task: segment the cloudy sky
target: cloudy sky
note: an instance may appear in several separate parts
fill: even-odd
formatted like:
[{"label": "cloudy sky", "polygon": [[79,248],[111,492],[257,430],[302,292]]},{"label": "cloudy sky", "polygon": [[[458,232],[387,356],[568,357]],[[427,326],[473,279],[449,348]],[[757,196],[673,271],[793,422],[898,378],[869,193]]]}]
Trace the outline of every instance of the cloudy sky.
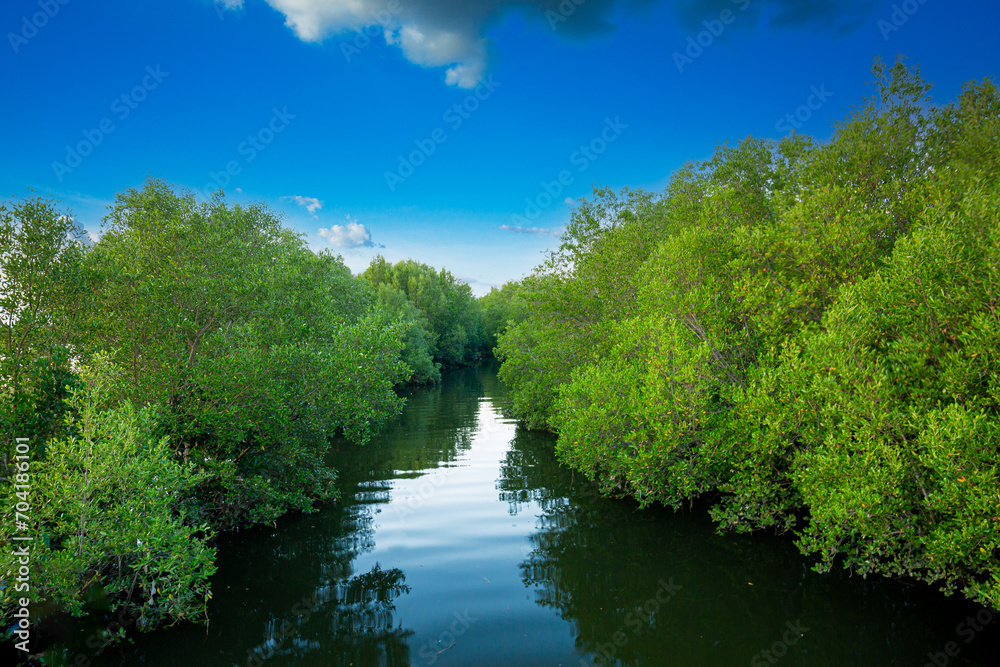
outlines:
[{"label": "cloudy sky", "polygon": [[0,8],[3,149],[0,164],[0,197],[22,197],[33,193],[56,199],[94,234],[116,192],[157,176],[204,196],[221,187],[232,201],[263,201],[318,248],[333,248],[358,272],[379,252],[393,261],[410,257],[451,271],[480,292],[528,273],[555,244],[574,204],[596,186],[661,188],[683,161],[710,157],[715,145],[750,135],[780,137],[794,128],[821,138],[865,96],[873,59],[903,53],[936,85],[935,99],[952,100],[963,82],[1000,74],[1000,4],[993,0],[443,0],[6,0]]}]

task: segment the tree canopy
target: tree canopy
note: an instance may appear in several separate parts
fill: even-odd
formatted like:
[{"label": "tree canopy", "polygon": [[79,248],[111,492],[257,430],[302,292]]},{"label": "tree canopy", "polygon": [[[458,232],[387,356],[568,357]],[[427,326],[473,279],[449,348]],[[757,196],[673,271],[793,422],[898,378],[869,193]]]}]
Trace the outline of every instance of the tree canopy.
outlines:
[{"label": "tree canopy", "polygon": [[[470,290],[448,273],[412,263],[400,267],[398,286],[352,275],[339,256],[313,252],[265,206],[228,204],[221,193],[206,202],[153,178],[142,187],[119,193],[95,242],[55,203],[37,197],[0,206],[0,413],[5,471],[1,479],[5,518],[17,505],[15,437],[31,442],[33,490],[30,530],[42,544],[32,584],[57,608],[83,614],[87,590],[103,589],[114,606],[133,606],[145,628],[167,619],[204,619],[214,555],[209,542],[215,531],[271,522],[288,511],[312,512],[317,501],[334,499],[336,473],[325,457],[335,433],[361,446],[403,405],[394,388],[407,381],[437,381],[439,363],[464,363],[477,357],[483,340],[481,311]],[[13,613],[15,592],[0,585],[0,613]],[[5,548],[2,564],[12,567],[14,550]]]},{"label": "tree canopy", "polygon": [[512,388],[514,413],[532,425],[557,430],[559,458],[599,482],[604,491],[674,507],[705,497],[719,525],[736,530],[793,530],[803,551],[815,555],[820,569],[839,563],[855,571],[925,579],[997,607],[1000,600],[1000,498],[996,495],[1000,449],[996,434],[1000,394],[992,352],[997,347],[1000,249],[997,243],[1000,94],[990,81],[969,83],[956,102],[934,108],[918,69],[876,62],[872,95],[822,142],[795,134],[777,141],[753,138],[719,147],[712,159],[682,167],[662,194],[599,189],[575,211],[560,248],[521,286],[527,317],[500,335],[501,376]]}]

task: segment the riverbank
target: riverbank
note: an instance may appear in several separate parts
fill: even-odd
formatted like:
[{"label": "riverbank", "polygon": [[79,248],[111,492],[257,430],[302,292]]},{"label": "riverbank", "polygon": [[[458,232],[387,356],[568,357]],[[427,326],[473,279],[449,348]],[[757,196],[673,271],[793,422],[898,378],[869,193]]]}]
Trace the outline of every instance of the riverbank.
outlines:
[{"label": "riverbank", "polygon": [[[988,667],[1000,648],[1000,635],[991,624],[966,642],[970,626],[958,627],[977,610],[958,598],[946,598],[925,586],[909,586],[876,577],[863,580],[842,571],[817,575],[786,537],[719,535],[706,511],[638,510],[634,501],[602,499],[595,488],[555,460],[553,435],[527,430],[500,414],[507,395],[489,366],[447,371],[440,385],[405,390],[408,406],[363,449],[334,446],[327,463],[338,468],[341,500],[312,515],[291,516],[220,540],[209,627],[185,624],[144,634],[100,657],[74,648],[87,638],[82,630],[64,648],[68,660],[83,652],[96,665],[172,665],[179,654],[189,665],[254,664],[304,666],[340,664],[468,665],[685,664],[729,667],[780,655],[781,664],[903,666],[922,665],[953,641],[962,652],[948,664]],[[790,643],[789,624],[800,631],[799,640]]]}]

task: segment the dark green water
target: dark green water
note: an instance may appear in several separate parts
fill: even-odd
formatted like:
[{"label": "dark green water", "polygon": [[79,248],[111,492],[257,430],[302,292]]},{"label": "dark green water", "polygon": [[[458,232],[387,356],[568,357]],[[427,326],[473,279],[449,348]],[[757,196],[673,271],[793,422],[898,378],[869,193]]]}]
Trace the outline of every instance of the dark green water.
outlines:
[{"label": "dark green water", "polygon": [[161,629],[97,656],[85,644],[83,628],[63,653],[71,665],[81,655],[94,665],[280,666],[377,665],[676,665],[680,666],[791,665],[1000,665],[1000,617],[986,626],[962,625],[978,608],[924,589],[889,581],[814,574],[787,537],[718,535],[703,509],[684,513],[637,511],[632,502],[598,499],[589,484],[555,462],[552,436],[528,431],[499,415],[502,390],[491,367],[451,372],[439,387],[411,391],[405,412],[365,449],[343,443],[334,455],[344,500],[313,515],[288,518],[273,528],[253,530],[221,540],[208,627],[185,625]]}]

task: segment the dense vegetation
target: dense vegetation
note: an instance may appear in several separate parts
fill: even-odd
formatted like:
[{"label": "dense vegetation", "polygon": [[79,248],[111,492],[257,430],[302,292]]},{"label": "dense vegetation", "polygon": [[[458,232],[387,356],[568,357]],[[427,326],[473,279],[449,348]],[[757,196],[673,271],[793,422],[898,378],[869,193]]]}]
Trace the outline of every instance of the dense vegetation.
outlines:
[{"label": "dense vegetation", "polygon": [[521,297],[524,290],[524,284],[530,282],[530,277],[520,282],[511,281],[506,283],[499,288],[493,287],[490,292],[479,299],[483,311],[484,325],[484,344],[488,350],[493,351],[498,344],[500,335],[514,324],[525,320],[528,314],[526,301]]},{"label": "dense vegetation", "polygon": [[921,579],[1000,608],[1000,323],[1000,95],[992,82],[968,83],[955,103],[932,107],[920,72],[899,63],[875,66],[874,94],[822,143],[796,133],[779,141],[752,138],[720,147],[712,159],[677,171],[663,194],[599,190],[576,210],[559,249],[524,283],[513,289],[528,315],[500,336],[501,377],[511,386],[515,413],[532,425],[558,431],[558,456],[611,492],[676,507],[705,497],[721,527],[744,531],[766,528],[794,532],[803,551],[816,556],[820,570],[840,563],[855,571]]},{"label": "dense vegetation", "polygon": [[[107,216],[96,244],[55,203],[38,198],[5,203],[0,210],[0,449],[5,460],[0,482],[5,525],[15,526],[15,438],[28,438],[31,450],[29,522],[22,530],[33,537],[31,600],[80,614],[89,600],[107,599],[111,613],[126,606],[141,627],[154,627],[160,620],[204,619],[214,558],[213,533],[271,521],[291,510],[311,512],[315,503],[335,496],[335,471],[325,462],[331,436],[339,432],[359,445],[402,406],[394,385],[438,379],[438,363],[458,364],[478,357],[483,338],[481,308],[467,287],[448,274],[409,262],[391,268],[376,260],[366,277],[354,277],[338,256],[314,253],[267,208],[226,204],[221,193],[204,203],[153,179],[143,189],[122,191]],[[11,576],[17,570],[11,542],[4,538],[0,615],[10,619],[16,595]]]},{"label": "dense vegetation", "polygon": [[[146,629],[164,620],[204,619],[214,565],[213,534],[263,522],[334,497],[335,471],[325,462],[331,436],[339,432],[360,445],[402,405],[393,387],[440,380],[440,368],[472,362],[495,346],[517,415],[531,426],[556,430],[560,459],[599,482],[603,491],[676,507],[704,497],[721,528],[790,531],[823,570],[839,563],[858,572],[917,578],[1000,607],[1000,367],[995,352],[1000,346],[1000,94],[993,82],[968,83],[955,103],[932,107],[918,70],[877,64],[873,95],[822,143],[796,133],[779,141],[749,138],[677,171],[663,194],[601,189],[577,207],[560,246],[533,275],[474,299],[469,287],[444,270],[376,257],[362,276],[353,276],[338,256],[314,253],[266,207],[228,205],[221,194],[204,203],[157,180],[119,194],[95,243],[54,203],[37,197],[0,205],[0,489],[5,525],[16,526],[15,437],[31,442],[30,522],[33,598],[77,614],[93,599],[130,611]],[[13,548],[4,537],[0,613],[7,621],[15,607]]]},{"label": "dense vegetation", "polygon": [[414,370],[414,381],[421,382],[440,380],[439,371],[442,365],[451,366],[466,364],[479,358],[485,339],[482,306],[473,296],[469,286],[459,281],[446,270],[437,271],[426,265],[409,259],[391,266],[382,256],[376,256],[363,274],[378,290],[379,299],[385,309],[400,316],[408,327],[404,357]]}]

